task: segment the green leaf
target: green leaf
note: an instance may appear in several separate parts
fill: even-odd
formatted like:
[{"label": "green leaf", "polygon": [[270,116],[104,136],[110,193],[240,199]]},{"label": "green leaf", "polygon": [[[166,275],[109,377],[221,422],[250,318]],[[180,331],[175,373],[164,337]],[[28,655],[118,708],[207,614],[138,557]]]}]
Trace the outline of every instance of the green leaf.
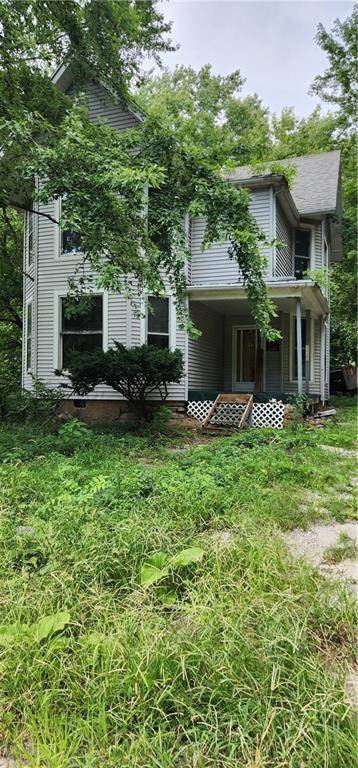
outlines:
[{"label": "green leaf", "polygon": [[43,640],[59,631],[63,630],[70,621],[70,614],[66,611],[55,613],[42,618],[36,623],[31,626],[35,641],[40,642]]},{"label": "green leaf", "polygon": [[147,563],[159,569],[164,569],[168,562],[168,556],[165,552],[161,551],[158,551],[148,558]]},{"label": "green leaf", "polygon": [[193,547],[191,548],[185,549],[180,552],[171,559],[170,564],[172,568],[184,567],[192,563],[200,562],[204,554],[204,550],[199,547]]},{"label": "green leaf", "polygon": [[169,606],[174,604],[177,600],[177,594],[175,590],[164,586],[165,587],[160,587],[158,590],[158,595],[164,604]]},{"label": "green leaf", "polygon": [[142,565],[140,579],[141,586],[146,587],[156,583],[168,575],[168,567],[162,568],[158,568],[154,565],[148,562]]},{"label": "green leaf", "polygon": [[7,647],[16,641],[21,634],[22,625],[13,624],[15,625],[0,626],[0,647]]}]

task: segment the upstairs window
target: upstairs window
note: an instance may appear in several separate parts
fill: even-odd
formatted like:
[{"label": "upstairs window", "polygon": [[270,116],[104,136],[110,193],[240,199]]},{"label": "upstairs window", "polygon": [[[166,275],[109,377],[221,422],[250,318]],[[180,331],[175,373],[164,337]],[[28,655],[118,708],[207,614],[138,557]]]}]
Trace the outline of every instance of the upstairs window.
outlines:
[{"label": "upstairs window", "polygon": [[148,298],[147,329],[147,345],[155,345],[162,348],[169,348],[169,298],[165,297],[155,297],[153,296]]},{"label": "upstairs window", "polygon": [[31,372],[32,366],[32,306],[32,302],[27,303],[26,329],[26,372]]},{"label": "upstairs window", "polygon": [[295,229],[294,246],[294,273],[296,279],[303,279],[307,276],[305,274],[310,267],[311,241],[311,231],[303,229]]},{"label": "upstairs window", "polygon": [[[61,254],[68,255],[79,253],[81,252],[81,236],[79,232],[74,232],[70,230],[62,229],[60,235],[60,250]],[[62,208],[62,201],[66,198],[66,194],[64,194],[60,203],[60,212]]]},{"label": "upstairs window", "polygon": [[71,317],[66,317],[66,309],[72,300],[64,297],[61,301],[61,367],[67,369],[71,355],[75,352],[87,352],[95,350],[101,350],[103,347],[103,299],[102,295],[91,296],[89,308],[85,311],[75,316]]},{"label": "upstairs window", "polygon": [[29,266],[33,265],[34,259],[34,213],[28,211],[27,214],[27,261]]},{"label": "upstairs window", "polygon": [[61,251],[64,255],[69,254],[79,253],[81,250],[81,235],[77,232],[72,232],[68,230],[62,230],[62,246]]}]

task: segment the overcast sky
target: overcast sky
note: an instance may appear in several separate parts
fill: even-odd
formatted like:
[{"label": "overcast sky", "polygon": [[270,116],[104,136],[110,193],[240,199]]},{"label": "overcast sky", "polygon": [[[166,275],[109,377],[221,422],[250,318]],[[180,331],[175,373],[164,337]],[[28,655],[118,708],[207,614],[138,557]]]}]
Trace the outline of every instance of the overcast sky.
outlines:
[{"label": "overcast sky", "polygon": [[315,0],[260,0],[231,0],[170,0],[159,5],[166,19],[173,21],[172,36],[174,42],[180,45],[179,51],[164,56],[164,62],[171,70],[177,64],[191,65],[196,69],[207,63],[211,63],[214,73],[226,74],[238,68],[247,80],[242,93],[251,94],[257,92],[264,104],[274,111],[279,111],[286,106],[293,106],[298,116],[307,116],[317,103],[317,98],[308,95],[309,88],[316,74],[322,73],[326,64],[326,57],[314,41],[318,23],[322,22],[326,29],[330,30],[336,18],[344,19],[352,12],[353,2],[335,0],[319,2]]}]

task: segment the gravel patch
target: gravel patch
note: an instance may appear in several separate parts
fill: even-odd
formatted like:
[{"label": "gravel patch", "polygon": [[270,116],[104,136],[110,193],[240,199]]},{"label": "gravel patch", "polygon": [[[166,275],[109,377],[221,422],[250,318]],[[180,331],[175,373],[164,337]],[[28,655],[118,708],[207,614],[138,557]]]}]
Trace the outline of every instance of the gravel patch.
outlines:
[{"label": "gravel patch", "polygon": [[[292,553],[298,557],[303,557],[315,567],[326,566],[323,562],[325,550],[338,544],[340,534],[344,533],[354,540],[358,541],[358,524],[353,522],[347,522],[345,523],[317,524],[312,526],[306,530],[297,529],[285,535],[285,539]],[[357,563],[355,563],[355,579],[357,576]],[[345,561],[339,563],[340,568]],[[351,579],[351,573],[346,577]],[[347,561],[351,564],[351,560]]]},{"label": "gravel patch", "polygon": [[320,444],[320,448],[329,452],[337,454],[343,456],[347,458],[358,458],[358,451],[356,450],[345,449],[345,448],[334,446]]}]

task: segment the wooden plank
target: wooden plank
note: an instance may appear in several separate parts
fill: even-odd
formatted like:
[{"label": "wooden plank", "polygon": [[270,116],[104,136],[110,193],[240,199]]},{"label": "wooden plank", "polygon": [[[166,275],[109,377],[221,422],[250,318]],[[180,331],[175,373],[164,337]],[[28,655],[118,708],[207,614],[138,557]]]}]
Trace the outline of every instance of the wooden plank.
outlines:
[{"label": "wooden plank", "polygon": [[250,395],[241,393],[221,393],[220,396],[221,402],[247,404],[249,397],[250,399]]},{"label": "wooden plank", "polygon": [[250,414],[252,408],[253,398],[253,394],[231,393],[220,393],[215,400],[208,413],[202,425],[203,428],[208,426],[215,412],[217,411],[220,404],[227,403],[235,403],[245,405],[245,409],[239,424],[239,429],[241,429]]},{"label": "wooden plank", "polygon": [[250,395],[246,407],[243,414],[242,415],[239,425],[239,430],[242,429],[245,423],[251,412],[253,404],[253,395]]},{"label": "wooden plank", "polygon": [[206,427],[210,421],[217,407],[217,405],[221,402],[221,398],[222,396],[220,393],[215,400],[208,413],[203,423],[202,424],[203,427]]}]

